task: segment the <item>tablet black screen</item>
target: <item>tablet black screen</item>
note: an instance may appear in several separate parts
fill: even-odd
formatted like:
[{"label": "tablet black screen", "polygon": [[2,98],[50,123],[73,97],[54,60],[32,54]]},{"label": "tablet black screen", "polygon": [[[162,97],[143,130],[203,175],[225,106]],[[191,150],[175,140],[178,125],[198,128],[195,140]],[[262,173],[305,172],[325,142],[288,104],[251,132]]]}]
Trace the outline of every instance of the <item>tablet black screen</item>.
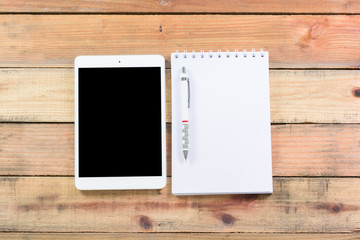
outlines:
[{"label": "tablet black screen", "polygon": [[79,112],[78,116],[79,130],[79,177],[127,177],[162,176],[161,115],[161,67],[135,67],[133,68],[79,68],[78,74],[78,106]]}]

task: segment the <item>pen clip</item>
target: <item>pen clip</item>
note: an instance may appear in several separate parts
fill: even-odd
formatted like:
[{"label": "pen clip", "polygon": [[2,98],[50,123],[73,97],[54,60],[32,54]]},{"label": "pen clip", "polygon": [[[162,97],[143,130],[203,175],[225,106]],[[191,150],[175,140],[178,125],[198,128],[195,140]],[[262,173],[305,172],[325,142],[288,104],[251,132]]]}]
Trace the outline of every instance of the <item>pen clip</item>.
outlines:
[{"label": "pen clip", "polygon": [[190,108],[190,83],[189,78],[186,74],[186,69],[184,65],[182,68],[182,74],[185,74],[181,76],[181,81],[187,81],[188,93],[188,108]]},{"label": "pen clip", "polygon": [[190,83],[189,78],[187,78],[188,92],[188,108],[190,108]]}]

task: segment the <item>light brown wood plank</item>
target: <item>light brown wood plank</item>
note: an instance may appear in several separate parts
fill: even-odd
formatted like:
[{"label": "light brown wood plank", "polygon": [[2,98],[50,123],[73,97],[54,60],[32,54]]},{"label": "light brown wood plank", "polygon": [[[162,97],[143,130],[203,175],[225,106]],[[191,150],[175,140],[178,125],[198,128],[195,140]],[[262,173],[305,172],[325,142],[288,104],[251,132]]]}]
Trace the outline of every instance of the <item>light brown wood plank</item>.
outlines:
[{"label": "light brown wood plank", "polygon": [[340,0],[337,1],[325,0],[312,1],[308,0],[289,0],[285,2],[280,0],[263,1],[259,0],[244,0],[240,1],[230,0],[221,2],[214,0],[202,0],[198,1],[184,0],[180,1],[172,0],[144,0],[140,1],[124,0],[119,1],[111,0],[101,0],[91,1],[81,0],[71,1],[71,5],[67,2],[55,0],[29,0],[25,1],[19,0],[2,0],[0,3],[1,12],[8,13],[18,12],[23,13],[31,13],[35,12],[46,13],[52,12],[57,13],[128,13],[182,13],[186,12],[199,13],[288,13],[360,13],[360,2],[357,0],[352,1]]},{"label": "light brown wood plank", "polygon": [[[340,124],[332,125],[310,125],[303,124],[299,125],[272,125],[272,134],[273,176],[360,176],[360,125],[344,125]],[[0,175],[74,175],[74,129],[73,124],[0,124]],[[167,125],[167,174],[171,177],[171,124]]]},{"label": "light brown wood plank", "polygon": [[274,193],[270,195],[244,195],[198,196],[175,197],[171,192],[171,181],[169,177],[167,187],[161,190],[123,191],[79,191],[75,189],[73,177],[1,177],[0,182],[0,231],[16,231],[77,232],[81,231],[100,232],[229,232],[351,232],[360,229],[360,178],[274,178]]},{"label": "light brown wood plank", "polygon": [[0,103],[0,121],[11,122],[69,122],[74,121],[74,71],[69,69],[40,69],[0,69],[0,82],[1,86]]},{"label": "light brown wood plank", "polygon": [[72,66],[76,55],[138,54],[161,54],[167,59],[167,67],[170,67],[169,57],[171,52],[187,50],[225,50],[262,48],[270,52],[270,67],[275,68],[358,68],[360,60],[358,53],[360,49],[360,16],[354,15],[324,15],[320,16],[298,15],[264,15],[260,17],[256,15],[65,15],[10,15],[0,15],[0,37],[2,41],[0,59],[0,67],[39,66],[43,67],[58,66]]},{"label": "light brown wood plank", "polygon": [[145,240],[150,239],[167,240],[171,239],[182,240],[194,239],[195,240],[281,240],[285,239],[300,240],[353,240],[360,238],[359,234],[355,233],[345,234],[329,234],[325,233],[301,234],[287,234],[265,233],[267,234],[255,233],[251,234],[247,233],[0,233],[0,240],[35,240],[52,239],[57,240],[64,239],[69,239],[78,240],[76,239],[117,240],[121,239],[124,240]]},{"label": "light brown wood plank", "polygon": [[[306,122],[321,123],[360,123],[360,115],[358,110],[360,106],[360,71],[336,70],[270,70],[270,79],[271,119],[272,123],[302,123]],[[0,70],[0,83],[2,87],[0,97],[0,121],[7,122],[74,122],[74,76],[73,69],[67,68],[63,69],[53,68],[6,68]],[[171,122],[171,79],[170,70],[166,70],[166,96],[167,122]]]},{"label": "light brown wood plank", "polygon": [[331,71],[270,71],[270,99],[272,122],[281,123],[293,122],[298,123],[310,122],[333,123],[351,123],[360,122],[360,71]]},{"label": "light brown wood plank", "polygon": [[0,124],[0,175],[74,175],[74,124]]},{"label": "light brown wood plank", "polygon": [[272,125],[272,144],[273,176],[360,176],[360,125],[345,125],[339,124],[331,125],[327,124],[319,125],[299,125]]}]

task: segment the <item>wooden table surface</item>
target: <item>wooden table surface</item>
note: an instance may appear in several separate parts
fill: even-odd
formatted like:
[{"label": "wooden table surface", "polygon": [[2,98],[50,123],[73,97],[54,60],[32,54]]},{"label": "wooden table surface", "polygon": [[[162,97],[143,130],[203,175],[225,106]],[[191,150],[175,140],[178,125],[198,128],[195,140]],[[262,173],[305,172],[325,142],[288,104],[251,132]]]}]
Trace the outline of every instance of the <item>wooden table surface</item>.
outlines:
[{"label": "wooden table surface", "polygon": [[[82,0],[70,1],[48,0],[1,0],[0,6],[0,239],[255,239],[360,239],[360,0],[229,0],[225,1],[209,0],[140,0]],[[238,50],[265,49],[270,53],[270,81],[274,191],[273,195],[239,195],[175,197],[171,193],[171,138],[170,53],[179,50]],[[168,184],[163,190],[138,191],[77,191],[74,185],[74,112],[73,63],[76,55],[159,54],[165,56],[167,71],[167,112]]]}]

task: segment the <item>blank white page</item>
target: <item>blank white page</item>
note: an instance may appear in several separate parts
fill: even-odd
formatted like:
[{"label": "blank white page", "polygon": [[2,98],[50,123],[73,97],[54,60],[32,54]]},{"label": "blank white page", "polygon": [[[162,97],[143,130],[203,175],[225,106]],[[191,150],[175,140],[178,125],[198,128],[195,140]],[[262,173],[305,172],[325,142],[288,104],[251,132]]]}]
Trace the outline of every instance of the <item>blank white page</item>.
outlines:
[{"label": "blank white page", "polygon": [[[269,85],[269,63],[268,52],[226,52],[220,53],[203,52],[199,53],[171,53],[172,104],[172,192],[176,195],[212,194],[272,193],[272,168]],[[182,139],[180,75],[184,65],[190,81],[189,137],[189,146],[188,161],[185,163],[182,148]]]}]

